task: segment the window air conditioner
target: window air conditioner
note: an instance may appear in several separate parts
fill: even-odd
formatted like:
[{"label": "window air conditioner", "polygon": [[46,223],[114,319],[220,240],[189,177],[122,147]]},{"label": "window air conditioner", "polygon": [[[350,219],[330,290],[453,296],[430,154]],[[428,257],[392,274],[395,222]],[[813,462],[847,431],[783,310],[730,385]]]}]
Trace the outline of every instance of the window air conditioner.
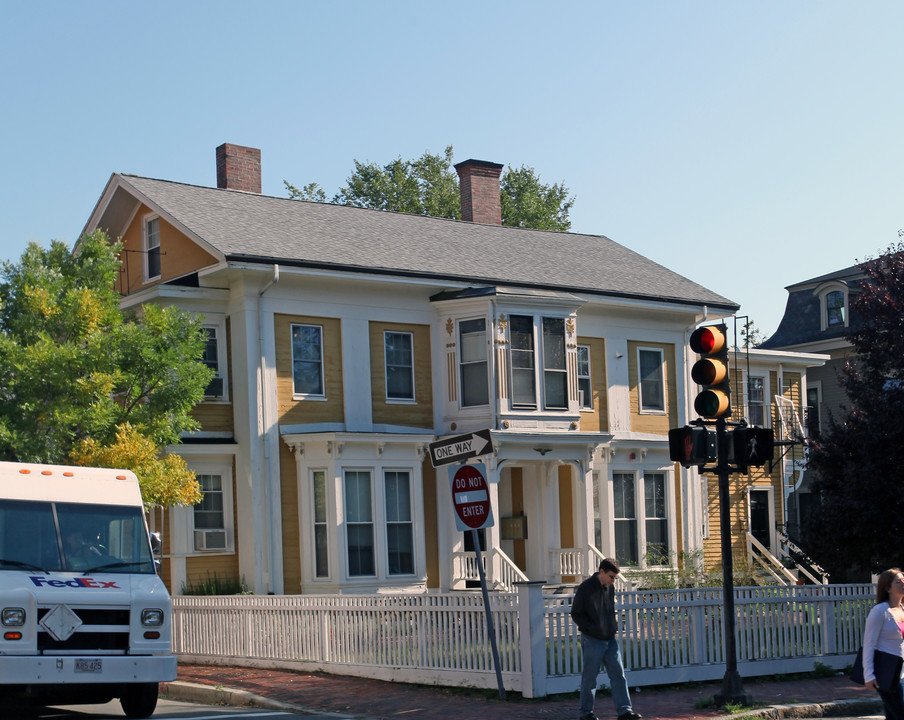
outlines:
[{"label": "window air conditioner", "polygon": [[225,550],[227,546],[226,539],[226,530],[194,530],[194,538],[195,550],[201,551],[218,550]]}]

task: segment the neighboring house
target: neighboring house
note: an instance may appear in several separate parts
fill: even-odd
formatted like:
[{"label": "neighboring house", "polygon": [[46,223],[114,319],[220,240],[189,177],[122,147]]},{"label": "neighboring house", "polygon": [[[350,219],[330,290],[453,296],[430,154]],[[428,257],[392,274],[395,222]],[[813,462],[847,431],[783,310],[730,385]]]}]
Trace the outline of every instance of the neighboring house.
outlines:
[{"label": "neighboring house", "polygon": [[[704,546],[707,491],[698,476],[669,461],[667,430],[688,422],[689,334],[702,320],[730,316],[738,305],[602,236],[501,227],[498,164],[471,160],[459,164],[463,222],[261,196],[259,150],[226,144],[217,149],[217,189],[114,173],[84,230],[102,229],[124,242],[119,286],[126,309],[157,302],[202,315],[209,333],[205,361],[218,372],[196,414],[203,427],[176,449],[197,473],[205,496],[199,506],[154,511],[153,523],[165,532],[163,575],[172,591],[213,576],[243,579],[256,593],[417,592],[468,587],[476,577],[471,539],[455,529],[448,468],[433,469],[426,447],[439,437],[490,428],[495,451],[486,460],[496,524],[481,533],[489,581],[495,587],[510,587],[513,580],[569,581],[587,573],[604,554],[643,568],[648,554],[674,558]],[[786,368],[764,391],[793,384]]]},{"label": "neighboring house", "polygon": [[[777,442],[773,462],[762,467],[750,467],[748,472],[731,474],[729,482],[733,556],[736,562],[742,563],[761,576],[765,574],[782,583],[792,579],[780,569],[790,564],[786,529],[797,522],[796,496],[805,477],[802,418],[804,414],[806,393],[812,374],[820,370],[829,357],[820,354],[758,349],[734,348],[729,357],[733,422],[746,421],[749,425],[772,428]],[[707,477],[708,507],[704,546],[705,567],[711,570],[721,567],[720,509],[717,477]]]},{"label": "neighboring house", "polygon": [[[814,368],[807,374],[806,395],[806,411],[803,424],[806,436],[814,435],[825,426],[829,413],[835,413],[848,405],[848,400],[839,382],[839,376],[851,351],[851,346],[845,336],[851,327],[858,322],[857,317],[852,317],[850,301],[864,275],[858,265],[788,286],[788,298],[784,315],[775,333],[758,347],[763,350],[782,350],[824,354],[829,358],[822,367]],[[810,489],[811,475],[806,475],[797,491],[789,500],[793,508],[790,529],[796,533],[799,529],[799,519],[806,516],[814,500]]]}]

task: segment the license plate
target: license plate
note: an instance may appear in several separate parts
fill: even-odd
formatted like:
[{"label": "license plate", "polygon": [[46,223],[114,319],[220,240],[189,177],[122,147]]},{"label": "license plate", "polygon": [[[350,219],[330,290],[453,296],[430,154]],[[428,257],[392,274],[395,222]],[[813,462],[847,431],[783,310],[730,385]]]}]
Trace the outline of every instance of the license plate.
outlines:
[{"label": "license plate", "polygon": [[98,673],[102,672],[102,659],[89,659],[77,658],[75,661],[75,672],[82,673]]}]

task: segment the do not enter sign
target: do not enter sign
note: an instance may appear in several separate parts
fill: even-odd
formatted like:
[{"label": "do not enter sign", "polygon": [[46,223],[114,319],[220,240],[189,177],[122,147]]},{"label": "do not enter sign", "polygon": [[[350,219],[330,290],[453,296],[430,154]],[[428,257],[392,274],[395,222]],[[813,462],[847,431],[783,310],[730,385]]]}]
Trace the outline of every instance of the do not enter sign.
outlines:
[{"label": "do not enter sign", "polygon": [[485,465],[479,463],[471,465],[465,465],[450,469],[453,504],[456,514],[456,523],[459,530],[475,530],[491,526],[493,522]]}]

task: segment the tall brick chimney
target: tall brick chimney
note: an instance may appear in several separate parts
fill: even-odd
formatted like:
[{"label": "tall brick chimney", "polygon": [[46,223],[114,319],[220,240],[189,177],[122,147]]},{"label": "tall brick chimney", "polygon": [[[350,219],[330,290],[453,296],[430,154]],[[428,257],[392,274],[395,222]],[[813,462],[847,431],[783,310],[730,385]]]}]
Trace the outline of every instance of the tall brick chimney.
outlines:
[{"label": "tall brick chimney", "polygon": [[500,177],[503,165],[486,161],[470,159],[454,165],[460,180],[460,187],[462,220],[470,222],[501,225]]},{"label": "tall brick chimney", "polygon": [[216,148],[217,188],[237,190],[259,194],[261,193],[261,153],[260,149],[225,143]]}]

